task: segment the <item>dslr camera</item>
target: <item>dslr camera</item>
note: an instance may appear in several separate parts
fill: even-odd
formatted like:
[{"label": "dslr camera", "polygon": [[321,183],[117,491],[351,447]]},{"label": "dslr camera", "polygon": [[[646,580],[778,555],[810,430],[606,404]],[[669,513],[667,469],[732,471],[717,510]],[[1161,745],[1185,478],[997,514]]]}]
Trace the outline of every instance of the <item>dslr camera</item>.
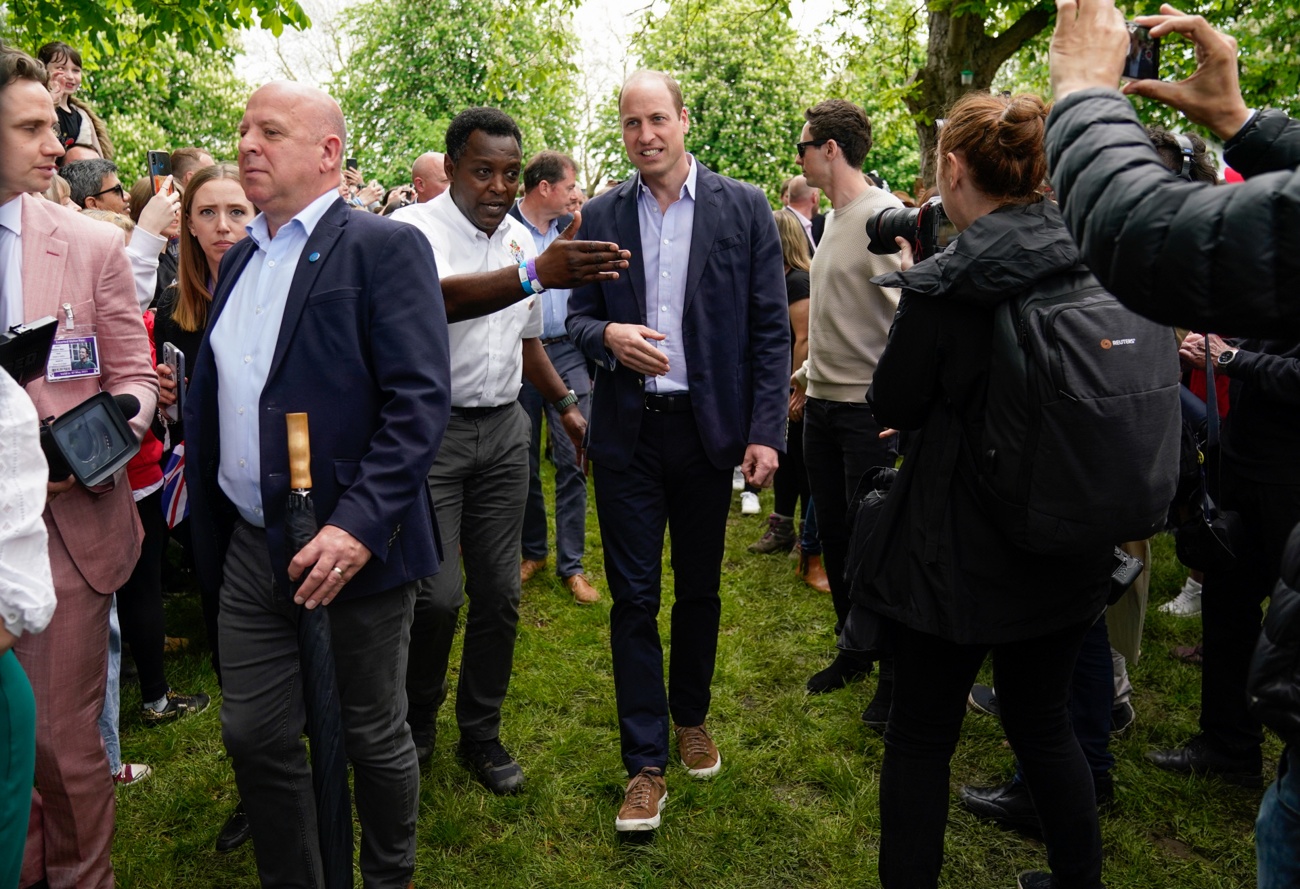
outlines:
[{"label": "dslr camera", "polygon": [[871,215],[866,224],[866,230],[869,236],[869,251],[878,255],[887,255],[899,252],[900,248],[895,241],[895,237],[901,237],[910,243],[914,258],[918,262],[944,250],[957,237],[957,230],[945,213],[940,197],[935,196],[917,208],[888,208]]}]

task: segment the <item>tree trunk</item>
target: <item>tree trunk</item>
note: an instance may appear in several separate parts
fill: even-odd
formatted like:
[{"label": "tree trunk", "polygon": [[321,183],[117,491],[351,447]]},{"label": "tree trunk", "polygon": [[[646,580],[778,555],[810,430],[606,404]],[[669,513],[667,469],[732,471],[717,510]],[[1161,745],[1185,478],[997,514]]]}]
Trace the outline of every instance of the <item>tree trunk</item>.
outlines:
[{"label": "tree trunk", "polygon": [[[936,169],[937,120],[942,119],[957,99],[969,90],[988,90],[1001,65],[1051,21],[1053,7],[1039,6],[1027,12],[996,37],[985,32],[984,17],[973,12],[954,16],[948,8],[932,8],[929,17],[929,31],[926,66],[916,72],[911,81],[916,87],[907,94],[906,102],[914,120],[920,145],[921,175],[927,187],[935,185]],[[968,86],[962,84],[962,71],[971,71],[972,83]]]}]

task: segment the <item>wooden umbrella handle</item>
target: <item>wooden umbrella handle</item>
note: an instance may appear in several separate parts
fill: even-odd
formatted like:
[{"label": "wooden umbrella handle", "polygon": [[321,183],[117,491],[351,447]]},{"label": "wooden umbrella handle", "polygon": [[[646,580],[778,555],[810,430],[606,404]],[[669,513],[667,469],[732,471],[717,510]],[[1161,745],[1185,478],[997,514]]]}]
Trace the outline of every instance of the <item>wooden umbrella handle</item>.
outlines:
[{"label": "wooden umbrella handle", "polygon": [[311,471],[311,462],[308,423],[308,415],[304,413],[288,413],[286,416],[288,439],[290,478],[291,489],[308,489],[312,488]]}]

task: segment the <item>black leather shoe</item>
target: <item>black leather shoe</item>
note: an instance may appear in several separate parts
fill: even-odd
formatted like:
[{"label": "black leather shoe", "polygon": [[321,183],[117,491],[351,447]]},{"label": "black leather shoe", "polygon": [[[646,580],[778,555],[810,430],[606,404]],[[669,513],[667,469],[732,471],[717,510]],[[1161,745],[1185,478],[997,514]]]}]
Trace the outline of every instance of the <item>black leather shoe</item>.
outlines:
[{"label": "black leather shoe", "polygon": [[411,734],[415,747],[418,765],[423,766],[429,762],[435,749],[436,739],[436,721],[432,720],[426,724],[418,726],[411,725]]},{"label": "black leather shoe", "polygon": [[840,651],[833,662],[826,668],[813,675],[807,682],[807,694],[817,694],[829,692],[843,687],[849,683],[863,678],[871,672],[872,662],[859,660]]},{"label": "black leather shoe", "polygon": [[1042,871],[1027,871],[1019,874],[1017,880],[1017,889],[1052,889],[1056,885],[1051,876],[1050,873]]},{"label": "black leather shoe", "polygon": [[982,820],[989,820],[1021,832],[1036,834],[1040,832],[1039,820],[1027,786],[1019,782],[1010,782],[1005,784],[985,787],[962,786],[959,791],[959,801],[962,806]]},{"label": "black leather shoe", "polygon": [[215,844],[216,852],[229,852],[240,846],[251,838],[251,828],[241,800],[229,817],[220,832]]},{"label": "black leather shoe", "polygon": [[1258,748],[1250,754],[1229,754],[1214,748],[1204,735],[1198,735],[1191,739],[1184,747],[1147,751],[1146,758],[1159,768],[1180,773],[1216,776],[1229,783],[1249,789],[1258,789],[1262,783],[1262,756]]},{"label": "black leather shoe", "polygon": [[886,729],[892,703],[892,678],[887,678],[885,671],[882,669],[875,693],[867,708],[862,712],[861,719],[866,726],[879,734],[883,734]]},{"label": "black leather shoe", "polygon": [[458,757],[464,766],[474,773],[484,786],[497,795],[508,795],[520,792],[524,784],[524,775],[520,766],[498,739],[483,741],[474,741],[462,738],[458,746]]},{"label": "black leather shoe", "polygon": [[[962,786],[959,791],[959,799],[962,806],[983,820],[990,820],[1014,830],[1036,836],[1041,835],[1041,826],[1027,786],[1020,782],[1015,781],[1004,784],[986,787]],[[1114,801],[1113,779],[1108,775],[1094,776],[1094,785],[1097,805],[1100,810],[1110,809]]]}]

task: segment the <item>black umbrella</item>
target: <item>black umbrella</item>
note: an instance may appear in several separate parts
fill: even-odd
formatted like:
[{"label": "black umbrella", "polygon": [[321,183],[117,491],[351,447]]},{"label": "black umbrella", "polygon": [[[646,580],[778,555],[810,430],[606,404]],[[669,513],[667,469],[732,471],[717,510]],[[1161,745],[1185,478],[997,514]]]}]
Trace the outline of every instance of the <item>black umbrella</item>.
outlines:
[{"label": "black umbrella", "polygon": [[[350,889],[353,885],[353,837],[346,753],[342,738],[342,720],[327,608],[320,606],[299,611],[298,638],[317,815],[319,844],[327,889]],[[319,527],[311,494],[311,460],[307,413],[291,413],[286,415],[291,485],[285,517],[285,530],[290,559],[316,536]]]}]

